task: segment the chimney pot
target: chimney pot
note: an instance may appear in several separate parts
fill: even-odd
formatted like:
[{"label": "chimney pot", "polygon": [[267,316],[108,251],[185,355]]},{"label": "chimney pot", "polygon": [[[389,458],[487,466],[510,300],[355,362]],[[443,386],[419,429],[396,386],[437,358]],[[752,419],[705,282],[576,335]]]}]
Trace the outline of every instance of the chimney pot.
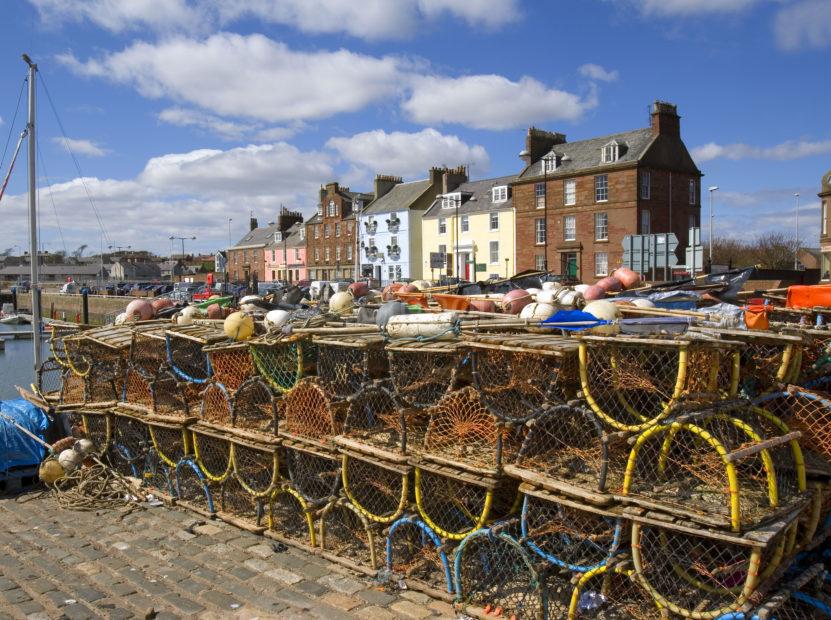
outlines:
[{"label": "chimney pot", "polygon": [[664,135],[676,137],[680,137],[680,117],[677,112],[677,106],[672,103],[656,100],[653,105],[651,117],[651,125],[653,135]]}]

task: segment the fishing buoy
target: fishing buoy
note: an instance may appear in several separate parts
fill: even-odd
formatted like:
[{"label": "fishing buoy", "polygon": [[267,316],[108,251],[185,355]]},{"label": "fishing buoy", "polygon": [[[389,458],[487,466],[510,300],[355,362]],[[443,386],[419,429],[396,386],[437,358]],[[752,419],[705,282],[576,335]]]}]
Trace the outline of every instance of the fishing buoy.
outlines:
[{"label": "fishing buoy", "polygon": [[215,303],[210,305],[206,309],[206,314],[208,319],[218,320],[223,318],[223,309],[219,304]]},{"label": "fishing buoy", "polygon": [[412,286],[415,287],[415,291],[422,291],[426,289],[433,287],[430,281],[424,280],[417,280],[412,282]]},{"label": "fishing buoy", "polygon": [[40,464],[38,474],[41,481],[47,484],[52,484],[64,476],[65,471],[62,465],[58,461],[53,458],[44,461]]},{"label": "fishing buoy", "polygon": [[557,299],[558,304],[566,308],[571,308],[575,306],[579,300],[584,299],[581,293],[575,290],[563,289],[558,292]]},{"label": "fishing buoy", "polygon": [[369,288],[368,284],[364,281],[352,282],[348,287],[347,291],[351,293],[354,298],[358,298],[366,296],[369,292]]},{"label": "fishing buoy", "polygon": [[558,282],[542,282],[542,290],[547,291],[557,291],[563,288],[562,284]]},{"label": "fishing buoy", "polygon": [[381,296],[383,301],[388,301],[394,299],[394,293],[402,288],[405,284],[394,282],[387,285],[383,288]]},{"label": "fishing buoy", "polygon": [[223,329],[226,335],[230,338],[240,341],[249,339],[254,331],[254,322],[253,318],[241,312],[235,312],[230,315],[224,320]]},{"label": "fishing buoy", "polygon": [[288,312],[284,310],[276,309],[268,312],[265,317],[265,323],[270,327],[275,328],[279,328],[286,324],[289,320],[290,316]]},{"label": "fishing buoy", "polygon": [[624,289],[628,289],[634,286],[640,282],[640,276],[638,273],[627,267],[620,267],[614,271],[612,275],[621,282]]},{"label": "fishing buoy", "polygon": [[533,296],[535,296],[540,293],[542,289],[538,288],[532,288],[534,287],[526,289],[529,294]]},{"label": "fishing buoy", "polygon": [[486,312],[495,313],[497,310],[496,305],[494,301],[489,299],[473,299],[470,301],[470,305],[469,309],[480,312]]},{"label": "fishing buoy", "polygon": [[125,310],[128,321],[141,321],[153,319],[155,312],[151,303],[143,299],[135,299],[128,304]]},{"label": "fishing buoy", "polygon": [[375,323],[379,328],[384,329],[391,317],[403,315],[407,314],[408,310],[406,304],[400,301],[388,301],[381,306],[378,310],[375,317]]},{"label": "fishing buoy", "polygon": [[[620,311],[618,307],[610,301],[604,300],[599,300],[588,303],[582,310],[600,320],[607,321],[611,323],[620,317]],[[611,335],[619,332],[619,327],[615,323],[611,324],[595,327],[589,331],[596,334]]]},{"label": "fishing buoy", "polygon": [[544,321],[553,315],[556,310],[555,306],[545,303],[532,303],[521,309],[520,318],[536,321]]},{"label": "fishing buoy", "polygon": [[158,298],[160,299],[155,299],[150,303],[154,311],[154,314],[158,314],[158,312],[166,308],[171,307],[174,305],[172,300],[168,298]]},{"label": "fishing buoy", "polygon": [[637,298],[632,301],[632,305],[641,308],[655,308],[656,306],[651,300],[644,298]]},{"label": "fishing buoy", "polygon": [[200,313],[199,309],[194,306],[187,306],[181,311],[177,317],[176,321],[178,325],[188,325],[192,324],[194,319],[198,317]]},{"label": "fishing buoy", "polygon": [[595,285],[588,285],[582,293],[585,300],[588,301],[593,301],[603,299],[606,295],[606,291],[602,287]]},{"label": "fishing buoy", "polygon": [[386,325],[386,332],[390,339],[451,339],[456,336],[454,330],[457,323],[457,314],[453,312],[446,312],[442,313],[430,313],[411,315],[396,315],[389,318]]},{"label": "fishing buoy", "polygon": [[61,451],[58,457],[58,462],[66,473],[70,473],[76,470],[82,463],[84,456],[78,452],[71,448]]},{"label": "fishing buoy", "polygon": [[329,309],[332,313],[341,315],[350,314],[354,304],[354,299],[350,293],[344,291],[336,293],[329,299]]},{"label": "fishing buoy", "polygon": [[542,303],[546,304],[555,305],[557,301],[557,291],[550,289],[544,289],[536,295],[536,299],[538,303]]},{"label": "fishing buoy", "polygon": [[95,446],[91,440],[83,438],[75,442],[73,449],[77,452],[84,456],[91,454],[94,450]]},{"label": "fishing buoy", "polygon": [[254,302],[259,302],[263,301],[262,297],[258,295],[246,295],[240,299],[240,305],[253,303]]},{"label": "fishing buoy", "polygon": [[532,301],[531,296],[525,289],[517,289],[510,291],[503,296],[502,303],[502,311],[511,314],[518,314],[522,309]]},{"label": "fishing buoy", "polygon": [[127,314],[126,312],[122,312],[116,316],[114,323],[116,325],[121,325],[125,323],[127,319]]},{"label": "fishing buoy", "polygon": [[606,292],[616,292],[622,290],[622,285],[620,281],[615,278],[611,276],[607,276],[598,281],[598,282],[595,284]]}]

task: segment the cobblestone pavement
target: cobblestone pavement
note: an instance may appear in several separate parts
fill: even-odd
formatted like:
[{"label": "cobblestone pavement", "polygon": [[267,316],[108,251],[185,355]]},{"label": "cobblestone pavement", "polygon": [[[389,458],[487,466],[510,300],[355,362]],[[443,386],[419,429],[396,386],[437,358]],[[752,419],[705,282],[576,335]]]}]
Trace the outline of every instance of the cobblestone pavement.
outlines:
[{"label": "cobblestone pavement", "polygon": [[51,498],[28,495],[0,499],[0,619],[83,618],[258,618],[366,619],[455,617],[451,606],[415,591],[385,592],[369,579],[302,550],[282,546],[269,539],[173,506],[149,508],[124,515],[122,511],[75,512],[60,509]]}]

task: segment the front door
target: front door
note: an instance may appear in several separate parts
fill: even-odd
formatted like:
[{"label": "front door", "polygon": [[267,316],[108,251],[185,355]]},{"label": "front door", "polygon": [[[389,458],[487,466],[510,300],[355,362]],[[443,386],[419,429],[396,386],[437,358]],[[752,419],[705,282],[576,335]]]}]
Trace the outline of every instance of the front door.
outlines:
[{"label": "front door", "polygon": [[573,278],[577,278],[577,253],[573,252],[570,252],[561,254],[561,271],[562,275],[568,276]]},{"label": "front door", "polygon": [[470,280],[471,265],[470,264],[470,257],[469,253],[459,253],[460,266],[459,270],[465,280]]},{"label": "front door", "polygon": [[375,279],[380,283],[382,279],[382,267],[380,266],[376,266],[375,269]]}]

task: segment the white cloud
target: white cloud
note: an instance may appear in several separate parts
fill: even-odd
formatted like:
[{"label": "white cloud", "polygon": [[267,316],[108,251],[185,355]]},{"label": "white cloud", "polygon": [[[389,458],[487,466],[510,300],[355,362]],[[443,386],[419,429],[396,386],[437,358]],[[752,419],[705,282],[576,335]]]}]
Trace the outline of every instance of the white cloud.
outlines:
[{"label": "white cloud", "polygon": [[761,0],[634,0],[644,14],[649,15],[655,15],[664,17],[671,16],[697,15],[719,13],[737,13],[761,2]]},{"label": "white cloud", "polygon": [[454,166],[460,164],[473,164],[477,170],[486,170],[489,166],[489,158],[486,150],[480,145],[470,146],[454,135],[444,135],[434,129],[428,128],[416,133],[392,132],[377,130],[360,133],[347,138],[337,137],[329,139],[326,146],[335,150],[345,159],[358,166],[364,167],[376,172],[410,177],[418,175],[424,175],[431,166],[440,165]]},{"label": "white cloud", "polygon": [[607,70],[598,64],[588,63],[579,67],[578,71],[583,76],[596,81],[611,82],[617,81],[619,77],[619,72],[616,70]]},{"label": "white cloud", "polygon": [[718,236],[742,238],[746,239],[761,234],[771,232],[783,232],[789,235],[795,234],[796,211],[795,191],[801,193],[801,203],[799,208],[800,238],[803,244],[809,247],[818,245],[820,214],[820,203],[815,197],[816,188],[808,187],[783,187],[781,188],[764,188],[748,192],[721,190],[715,195],[715,224],[718,229]]},{"label": "white cloud", "polygon": [[831,140],[813,142],[803,141],[788,141],[768,147],[759,147],[741,143],[736,143],[723,145],[711,142],[692,149],[692,157],[700,162],[721,158],[733,160],[752,159],[783,160],[789,160],[831,153]]},{"label": "white cloud", "polygon": [[827,0],[801,0],[793,4],[782,8],[777,15],[774,22],[774,29],[777,45],[782,49],[790,51],[808,48],[822,48],[831,45],[831,3]]},{"label": "white cloud", "polygon": [[53,137],[52,141],[73,153],[94,157],[101,157],[111,152],[98,144],[92,141],[84,139],[78,139],[58,137]]},{"label": "white cloud", "polygon": [[267,141],[271,142],[284,140],[296,134],[296,128],[290,127],[264,127],[259,123],[243,123],[227,120],[201,111],[176,106],[164,109],[157,115],[160,121],[170,124],[183,127],[194,127],[216,135],[223,139],[235,141],[247,138],[253,138],[258,141]]},{"label": "white cloud", "polygon": [[518,0],[418,0],[420,10],[429,18],[441,17],[444,12],[461,18],[472,26],[482,26],[493,29],[515,22],[521,18],[521,12]]},{"label": "white cloud", "polygon": [[163,32],[180,29],[192,31],[201,28],[205,21],[206,14],[185,0],[131,0],[127,1],[109,0],[29,0],[35,7],[42,22],[51,25],[59,25],[64,22],[71,21],[77,22],[88,21],[111,32],[119,32],[138,29],[142,27]]},{"label": "white cloud", "polygon": [[270,122],[278,122],[322,118],[338,113],[355,111],[371,103],[392,95],[400,85],[402,62],[392,57],[378,58],[346,51],[296,52],[261,35],[244,36],[230,33],[220,33],[200,41],[183,38],[168,39],[155,44],[137,42],[122,51],[82,62],[69,52],[57,58],[77,74],[98,77],[133,86],[145,97],[170,99],[188,102],[221,115],[248,117]]},{"label": "white cloud", "polygon": [[499,75],[476,75],[456,78],[433,76],[416,77],[412,83],[412,92],[407,100],[401,105],[413,121],[424,124],[456,123],[479,129],[489,129],[498,130],[518,127],[526,124],[557,120],[573,121],[579,119],[585,111],[598,105],[594,93],[584,99],[575,94],[548,87],[534,78],[526,76],[515,82]]}]

